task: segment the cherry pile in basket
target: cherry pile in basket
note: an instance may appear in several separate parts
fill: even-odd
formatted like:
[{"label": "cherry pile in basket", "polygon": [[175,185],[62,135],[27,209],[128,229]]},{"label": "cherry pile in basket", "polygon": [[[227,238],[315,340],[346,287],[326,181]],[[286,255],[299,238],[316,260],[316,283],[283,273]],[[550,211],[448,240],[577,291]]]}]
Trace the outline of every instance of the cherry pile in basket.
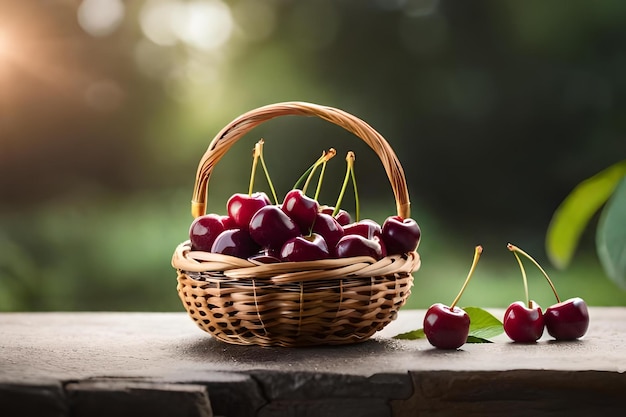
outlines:
[{"label": "cherry pile in basket", "polygon": [[[346,176],[337,203],[333,206],[321,205],[317,200],[326,164],[336,153],[334,149],[325,152],[303,175],[293,188],[279,202],[267,170],[262,154],[263,139],[255,145],[252,173],[248,193],[237,193],[228,198],[226,215],[211,213],[197,217],[191,224],[189,233],[192,250],[223,254],[262,263],[315,261],[326,259],[366,256],[379,260],[389,255],[401,255],[417,250],[421,236],[421,230],[415,220],[398,216],[389,216],[381,225],[370,219],[359,219],[358,195],[354,173],[354,153],[349,152],[346,158],[347,164]],[[339,207],[350,177],[354,185],[356,205],[356,221],[352,220],[350,214]],[[253,192],[255,169],[260,160],[274,198],[274,203],[265,192]],[[305,193],[316,169],[321,166],[321,171],[315,196],[311,197]],[[296,187],[306,179],[301,189]]]}]

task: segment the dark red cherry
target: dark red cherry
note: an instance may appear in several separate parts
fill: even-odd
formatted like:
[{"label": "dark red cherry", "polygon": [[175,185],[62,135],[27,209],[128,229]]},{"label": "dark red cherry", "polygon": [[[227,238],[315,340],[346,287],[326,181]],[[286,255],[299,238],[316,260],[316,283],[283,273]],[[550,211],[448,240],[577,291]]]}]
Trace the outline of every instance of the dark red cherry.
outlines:
[{"label": "dark red cherry", "polygon": [[547,308],[544,314],[544,320],[546,328],[549,334],[557,340],[574,340],[583,336],[587,331],[589,324],[589,317],[588,308],[585,302],[579,297],[575,297],[553,305]]},{"label": "dark red cherry", "polygon": [[225,230],[238,228],[237,227],[237,226],[233,219],[229,216],[227,215],[220,216],[225,229]]},{"label": "dark red cherry", "polygon": [[503,326],[506,333],[513,341],[523,343],[534,343],[542,336],[544,329],[544,318],[540,306],[532,301],[529,302],[530,307],[526,306],[524,302],[518,301],[511,304],[507,309],[504,315]]},{"label": "dark red cherry", "polygon": [[227,203],[227,209],[229,217],[231,218],[238,228],[245,229],[247,230],[252,217],[260,208],[272,204],[266,194],[262,192],[257,192],[250,195],[238,193],[231,196]]},{"label": "dark red cherry", "polygon": [[194,219],[190,226],[189,235],[191,241],[192,249],[200,251],[210,252],[213,244],[218,235],[224,231],[225,227],[220,215],[214,214],[205,214]]},{"label": "dark red cherry", "polygon": [[429,342],[435,347],[442,349],[456,349],[463,345],[467,340],[469,332],[470,318],[468,314],[462,309],[456,306],[452,308],[441,303],[435,303],[427,311],[423,323],[423,330]]},{"label": "dark red cherry", "polygon": [[342,227],[335,218],[328,214],[319,212],[316,216],[312,231],[322,236],[326,242],[331,253],[334,257],[335,247],[339,240],[345,235]]},{"label": "dark red cherry", "polygon": [[281,248],[286,241],[300,235],[300,229],[293,220],[278,207],[274,205],[268,205],[259,209],[253,216],[250,221],[249,230],[252,239],[262,247],[276,249]]},{"label": "dark red cherry", "polygon": [[[352,221],[350,214],[346,211],[342,209],[341,208],[335,216],[334,216],[340,225],[344,226],[353,222]],[[322,214],[323,213],[328,214],[332,216],[333,213],[335,208],[326,206],[321,209]]]},{"label": "dark red cherry", "polygon": [[283,200],[282,209],[300,228],[302,234],[307,235],[310,233],[312,225],[319,210],[319,205],[317,201],[307,196],[300,189],[294,189],[289,191]]},{"label": "dark red cherry", "polygon": [[247,259],[248,258],[259,251],[259,246],[251,238],[247,230],[240,229],[228,229],[219,234],[212,245],[211,252]]},{"label": "dark red cherry", "polygon": [[391,216],[386,219],[382,227],[382,238],[387,250],[388,254],[393,255],[408,253],[416,250],[419,244],[421,234],[421,230],[416,221],[410,218],[403,219],[399,216]]},{"label": "dark red cherry", "polygon": [[368,256],[378,260],[382,259],[384,255],[380,240],[378,239],[369,239],[357,234],[350,235],[345,235],[340,239],[335,248],[335,254],[337,258],[344,258],[362,256]]},{"label": "dark red cherry", "polygon": [[287,241],[283,246],[280,253],[280,257],[282,261],[291,262],[313,261],[317,260],[326,259],[329,257],[329,253],[327,245],[323,238],[319,235],[314,233],[309,236],[298,236]]},{"label": "dark red cherry", "polygon": [[382,238],[382,231],[381,227],[378,223],[373,220],[369,219],[364,219],[357,222],[353,223],[343,226],[344,230],[344,235],[359,235],[364,237],[367,239],[371,239],[374,237]]}]

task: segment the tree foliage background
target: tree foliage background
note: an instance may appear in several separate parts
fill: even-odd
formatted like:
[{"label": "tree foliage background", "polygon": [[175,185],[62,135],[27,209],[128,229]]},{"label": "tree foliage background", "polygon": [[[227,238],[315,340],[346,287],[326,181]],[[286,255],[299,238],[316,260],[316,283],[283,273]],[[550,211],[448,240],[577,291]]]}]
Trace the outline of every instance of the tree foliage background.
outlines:
[{"label": "tree foliage background", "polygon": [[[422,307],[452,298],[466,275],[474,245],[483,244],[485,253],[464,303],[501,307],[523,296],[519,270],[504,245],[511,240],[550,268],[544,249],[545,232],[555,208],[577,183],[626,156],[626,3],[618,0],[583,1],[291,0],[193,0],[147,0],[128,2],[117,0],[34,0],[26,2],[0,0],[0,310],[180,310],[175,290],[175,274],[169,263],[174,247],[185,238],[190,221],[189,204],[197,164],[211,139],[228,121],[255,107],[279,101],[302,100],[341,108],[369,122],[391,143],[406,170],[414,217],[423,228],[422,258],[409,306]],[[252,144],[264,136],[267,162],[278,189],[284,194],[322,149],[355,150],[363,214],[381,221],[395,209],[387,179],[373,154],[357,139],[329,124],[315,119],[287,118],[267,122],[237,144],[217,167],[210,186],[209,211],[224,212],[227,196],[247,189]],[[626,295],[605,278],[593,250],[593,238],[585,237],[570,270],[551,272],[564,297],[581,295],[592,305],[625,305]],[[322,199],[333,203],[343,177],[342,157],[327,172]],[[538,280],[530,283],[538,303],[552,304],[550,290]]]}]

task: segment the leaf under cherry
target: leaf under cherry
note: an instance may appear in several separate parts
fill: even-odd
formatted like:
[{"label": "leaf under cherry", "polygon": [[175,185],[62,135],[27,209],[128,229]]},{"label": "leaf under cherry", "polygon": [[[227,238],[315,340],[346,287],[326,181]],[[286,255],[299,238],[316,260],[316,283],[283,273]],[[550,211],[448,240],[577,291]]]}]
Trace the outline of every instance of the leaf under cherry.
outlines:
[{"label": "leaf under cherry", "polygon": [[[465,307],[463,308],[470,317],[470,325],[468,338],[466,343],[493,343],[489,339],[497,336],[503,333],[503,327],[502,322],[486,310],[478,307]],[[416,340],[426,338],[423,328],[414,330],[396,335],[393,339],[406,340]]]}]

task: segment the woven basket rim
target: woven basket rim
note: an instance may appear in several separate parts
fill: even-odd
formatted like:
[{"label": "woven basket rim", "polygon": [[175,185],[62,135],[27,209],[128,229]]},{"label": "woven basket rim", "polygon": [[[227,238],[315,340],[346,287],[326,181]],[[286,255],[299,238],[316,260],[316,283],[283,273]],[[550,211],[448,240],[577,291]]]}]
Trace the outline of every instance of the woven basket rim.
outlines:
[{"label": "woven basket rim", "polygon": [[385,257],[378,261],[370,257],[360,257],[329,259],[305,262],[286,262],[267,264],[262,264],[231,256],[199,251],[192,251],[191,244],[188,240],[178,245],[172,257],[172,266],[179,271],[192,272],[212,272],[221,273],[226,279],[253,279],[266,280],[278,283],[341,279],[348,277],[366,277],[396,274],[410,274],[418,270],[422,264],[420,256],[416,251],[401,255],[392,255]]}]

